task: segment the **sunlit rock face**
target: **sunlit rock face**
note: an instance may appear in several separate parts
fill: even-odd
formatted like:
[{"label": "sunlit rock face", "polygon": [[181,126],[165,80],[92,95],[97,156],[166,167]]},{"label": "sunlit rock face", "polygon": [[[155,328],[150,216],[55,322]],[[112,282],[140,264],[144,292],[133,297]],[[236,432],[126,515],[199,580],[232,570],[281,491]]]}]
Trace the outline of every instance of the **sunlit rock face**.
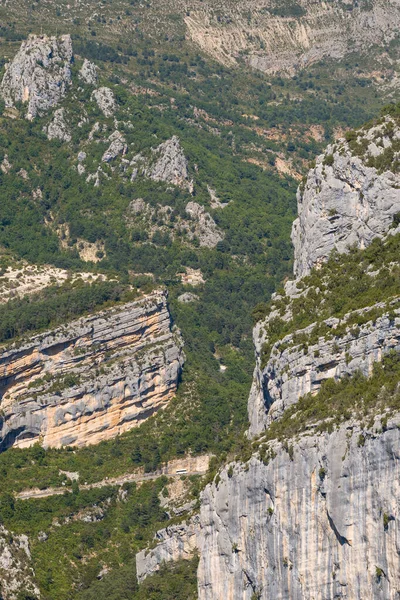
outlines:
[{"label": "sunlit rock face", "polygon": [[163,292],[156,292],[137,301],[117,306],[78,320],[6,348],[0,353],[0,390],[1,394],[0,447],[3,450],[11,446],[26,447],[38,441],[46,447],[93,444],[113,437],[139,424],[169,402],[176,390],[183,362],[182,341],[178,331],[172,332],[166,296]]}]

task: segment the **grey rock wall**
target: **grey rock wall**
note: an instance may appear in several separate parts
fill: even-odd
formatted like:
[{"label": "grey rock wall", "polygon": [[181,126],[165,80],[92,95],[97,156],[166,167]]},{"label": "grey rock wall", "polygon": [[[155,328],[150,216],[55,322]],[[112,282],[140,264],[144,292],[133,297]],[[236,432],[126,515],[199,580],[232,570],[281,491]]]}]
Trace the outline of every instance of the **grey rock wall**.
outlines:
[{"label": "grey rock wall", "polygon": [[[329,319],[324,322],[331,334],[305,347],[301,344],[296,343],[292,334],[285,337],[273,346],[270,357],[265,367],[261,366],[262,333],[257,338],[257,366],[249,403],[250,429],[251,436],[260,433],[273,420],[280,417],[285,409],[297,402],[299,398],[305,394],[318,392],[323,381],[332,378],[336,380],[359,371],[367,376],[371,374],[374,363],[381,360],[384,355],[393,350],[400,351],[400,309],[394,307],[389,316],[382,303],[344,316],[343,319]],[[362,316],[372,309],[383,310],[383,316],[367,322],[356,328],[352,325],[345,327],[345,331],[341,332],[343,324],[356,314]],[[303,330],[298,330],[296,334],[312,334],[315,323]],[[336,328],[340,328],[337,336],[334,332]]]},{"label": "grey rock wall", "polygon": [[400,434],[398,417],[384,433],[368,436],[364,446],[358,446],[359,430],[349,424],[334,433],[303,437],[295,446],[292,461],[286,451],[276,446],[277,456],[267,466],[253,457],[248,465],[235,465],[232,478],[224,469],[219,486],[208,486],[202,496],[200,518],[200,561],[198,574],[199,600],[253,600],[331,600],[338,598],[373,600],[398,600],[400,587],[399,550],[400,525],[399,521],[400,489],[398,474],[400,453]]},{"label": "grey rock wall", "polygon": [[400,211],[400,175],[389,170],[379,174],[376,168],[367,166],[368,158],[382,152],[400,138],[400,132],[396,127],[390,138],[385,133],[385,126],[392,120],[388,117],[384,123],[369,130],[365,137],[361,131],[359,137],[365,139],[368,146],[365,154],[362,158],[354,155],[351,151],[348,143],[342,140],[337,145],[330,145],[325,152],[316,159],[316,167],[309,172],[304,190],[299,189],[297,196],[298,208],[298,217],[294,223],[292,233],[295,257],[294,274],[297,279],[309,273],[312,267],[326,261],[334,249],[341,253],[346,252],[350,246],[365,247],[376,237],[384,237],[393,222],[393,216]]},{"label": "grey rock wall", "polygon": [[220,472],[220,483],[207,486],[201,497],[200,515],[186,523],[160,531],[156,536],[157,546],[148,552],[142,552],[136,557],[139,581],[158,570],[161,563],[191,557],[197,549],[200,555],[198,574],[199,600],[255,600],[333,600],[337,598],[372,600],[398,600],[400,587],[399,548],[400,524],[399,520],[400,488],[398,475],[400,454],[400,416],[389,421],[387,428],[383,433],[377,418],[373,431],[366,433],[364,446],[359,444],[360,429],[357,424],[349,423],[332,433],[303,435],[294,446],[292,457],[279,443],[270,443],[276,456],[266,465],[255,456],[247,464],[233,463]]}]

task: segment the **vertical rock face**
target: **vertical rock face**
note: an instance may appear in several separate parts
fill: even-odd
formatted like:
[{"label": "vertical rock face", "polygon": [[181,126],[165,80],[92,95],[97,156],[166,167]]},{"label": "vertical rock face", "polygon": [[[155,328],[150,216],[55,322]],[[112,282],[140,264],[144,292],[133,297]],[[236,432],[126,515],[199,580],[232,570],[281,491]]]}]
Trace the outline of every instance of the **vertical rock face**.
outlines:
[{"label": "vertical rock face", "polygon": [[52,107],[58,104],[65,94],[68,86],[71,82],[71,64],[73,55],[71,39],[69,35],[58,37],[38,36],[32,35],[22,44],[20,49],[12,61],[8,66],[0,86],[0,93],[8,107],[13,107],[17,101],[27,105],[27,117],[31,119],[46,112]]},{"label": "vertical rock face", "polygon": [[198,574],[199,600],[213,600],[222,598],[228,600],[332,600],[336,598],[398,600],[400,587],[399,548],[400,523],[398,517],[400,486],[397,474],[400,457],[400,416],[389,421],[385,432],[368,436],[363,446],[358,443],[360,431],[356,424],[348,423],[332,434],[305,435],[297,442],[291,455],[277,442],[274,446],[274,456],[267,465],[254,456],[247,465],[234,463],[220,473],[220,483],[207,486],[201,497],[200,515],[183,524],[160,531],[156,536],[157,546],[148,553],[142,552],[136,557],[139,580],[157,571],[162,563],[191,557],[197,548],[200,555]]},{"label": "vertical rock face", "polygon": [[190,520],[189,524],[184,523],[171,526],[157,532],[155,538],[157,542],[157,546],[148,553],[145,549],[136,555],[136,567],[138,580],[141,582],[148,576],[155,573],[159,568],[162,563],[171,561],[186,560],[192,558],[197,551],[199,546],[199,527],[200,521],[198,515]]},{"label": "vertical rock face", "polygon": [[175,392],[183,363],[182,344],[179,334],[171,332],[171,322],[165,294],[159,291],[138,301],[119,306],[73,322],[52,331],[36,336],[19,346],[13,345],[0,353],[0,389],[1,395],[0,450],[12,446],[25,447],[39,441],[46,447],[93,444],[112,437],[137,425],[167,404]]},{"label": "vertical rock face", "polygon": [[334,249],[341,253],[347,251],[350,246],[365,247],[377,236],[382,237],[388,230],[393,221],[393,216],[400,211],[400,174],[392,172],[392,161],[388,161],[387,170],[381,174],[374,166],[367,166],[386,151],[387,155],[400,138],[400,131],[391,118],[387,117],[382,123],[365,132],[360,130],[354,142],[362,147],[362,153],[359,157],[349,148],[349,143],[343,140],[337,144],[329,146],[325,152],[316,159],[316,167],[309,172],[304,190],[299,190],[297,197],[298,205],[298,219],[294,222],[292,234],[295,255],[294,276],[300,278],[308,274],[312,267],[325,261]]},{"label": "vertical rock face", "polygon": [[219,486],[208,486],[202,496],[200,518],[200,561],[198,574],[199,600],[251,600],[255,598],[262,600],[331,600],[338,598],[373,600],[398,600],[400,587],[399,548],[400,523],[398,517],[400,487],[397,472],[399,463],[400,433],[397,420],[382,434],[367,440],[364,447],[357,446],[357,431],[345,427],[332,434],[304,437],[295,447],[293,461],[281,447],[276,447],[277,456],[267,466],[253,458],[247,466],[235,465],[231,477],[223,470]]}]

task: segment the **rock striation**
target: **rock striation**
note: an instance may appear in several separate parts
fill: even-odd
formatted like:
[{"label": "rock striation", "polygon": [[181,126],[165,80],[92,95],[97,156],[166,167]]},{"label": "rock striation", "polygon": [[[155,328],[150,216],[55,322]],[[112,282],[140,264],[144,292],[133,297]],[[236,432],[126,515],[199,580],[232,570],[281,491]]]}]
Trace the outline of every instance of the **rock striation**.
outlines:
[{"label": "rock striation", "polygon": [[389,424],[387,431],[370,437],[362,448],[358,443],[359,430],[350,424],[330,434],[305,436],[296,444],[292,458],[282,447],[275,446],[276,457],[266,466],[254,456],[247,465],[233,464],[233,476],[224,470],[219,484],[208,486],[202,496],[200,518],[200,561],[198,573],[199,600],[222,598],[229,600],[271,600],[300,600],[346,598],[369,600],[397,600],[400,583],[398,548],[400,487],[396,474],[399,462],[400,433],[398,419]]},{"label": "rock striation", "polygon": [[[382,356],[393,350],[400,352],[400,309],[392,307],[389,315],[384,302],[362,310],[347,314],[341,319],[329,319],[322,322],[332,334],[319,338],[316,342],[306,346],[296,341],[296,336],[303,336],[311,335],[315,324],[287,336],[273,346],[269,359],[261,374],[262,399],[260,406],[253,396],[250,404],[252,432],[258,433],[273,420],[280,417],[285,409],[297,402],[300,397],[310,392],[316,394],[325,380],[333,378],[337,379],[360,372],[367,376],[371,374],[374,362],[381,360]],[[375,317],[358,327],[351,325],[346,326],[347,321],[353,322],[357,316],[361,319],[369,313],[373,314],[382,309],[384,314],[379,318]]]},{"label": "rock striation", "polygon": [[252,67],[269,74],[279,73],[292,75],[298,70],[325,59],[338,60],[354,52],[362,56],[379,56],[386,44],[396,37],[400,15],[398,2],[393,1],[377,0],[367,3],[352,4],[348,2],[330,4],[314,3],[304,0],[283,4],[274,0],[267,3],[260,3],[253,0],[241,0],[234,3],[224,3],[220,11],[210,2],[195,3],[184,16],[188,37],[207,54],[224,65],[233,66],[244,60]]},{"label": "rock striation", "polygon": [[121,305],[75,321],[64,326],[3,349],[0,355],[0,390],[1,396],[0,449],[29,446],[38,441],[45,447],[59,447],[65,445],[79,446],[96,443],[114,436],[140,424],[144,420],[166,405],[175,393],[183,364],[182,341],[178,332],[171,331],[171,321],[165,292],[156,292],[140,300]]},{"label": "rock striation", "polygon": [[8,65],[0,87],[0,95],[4,100],[7,107],[13,107],[17,101],[27,105],[27,118],[31,119],[46,112],[51,108],[59,103],[64,96],[71,82],[71,65],[73,56],[71,39],[69,35],[57,37],[49,37],[45,35],[30,35],[26,41],[22,43],[21,47],[12,61]]}]

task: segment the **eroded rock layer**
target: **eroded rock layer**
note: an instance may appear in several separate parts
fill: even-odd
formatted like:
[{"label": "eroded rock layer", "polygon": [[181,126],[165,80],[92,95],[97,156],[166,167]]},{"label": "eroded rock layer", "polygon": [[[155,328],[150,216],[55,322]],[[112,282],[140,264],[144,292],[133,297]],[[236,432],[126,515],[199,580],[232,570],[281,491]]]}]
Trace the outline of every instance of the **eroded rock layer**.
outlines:
[{"label": "eroded rock layer", "polygon": [[1,395],[0,448],[5,449],[13,445],[24,448],[39,440],[45,447],[59,447],[63,445],[86,445],[100,442],[132,428],[166,405],[175,392],[183,363],[182,344],[178,331],[173,333],[165,293],[157,292],[140,300],[112,308],[34,337],[23,343],[6,348],[0,353],[0,389]]}]

